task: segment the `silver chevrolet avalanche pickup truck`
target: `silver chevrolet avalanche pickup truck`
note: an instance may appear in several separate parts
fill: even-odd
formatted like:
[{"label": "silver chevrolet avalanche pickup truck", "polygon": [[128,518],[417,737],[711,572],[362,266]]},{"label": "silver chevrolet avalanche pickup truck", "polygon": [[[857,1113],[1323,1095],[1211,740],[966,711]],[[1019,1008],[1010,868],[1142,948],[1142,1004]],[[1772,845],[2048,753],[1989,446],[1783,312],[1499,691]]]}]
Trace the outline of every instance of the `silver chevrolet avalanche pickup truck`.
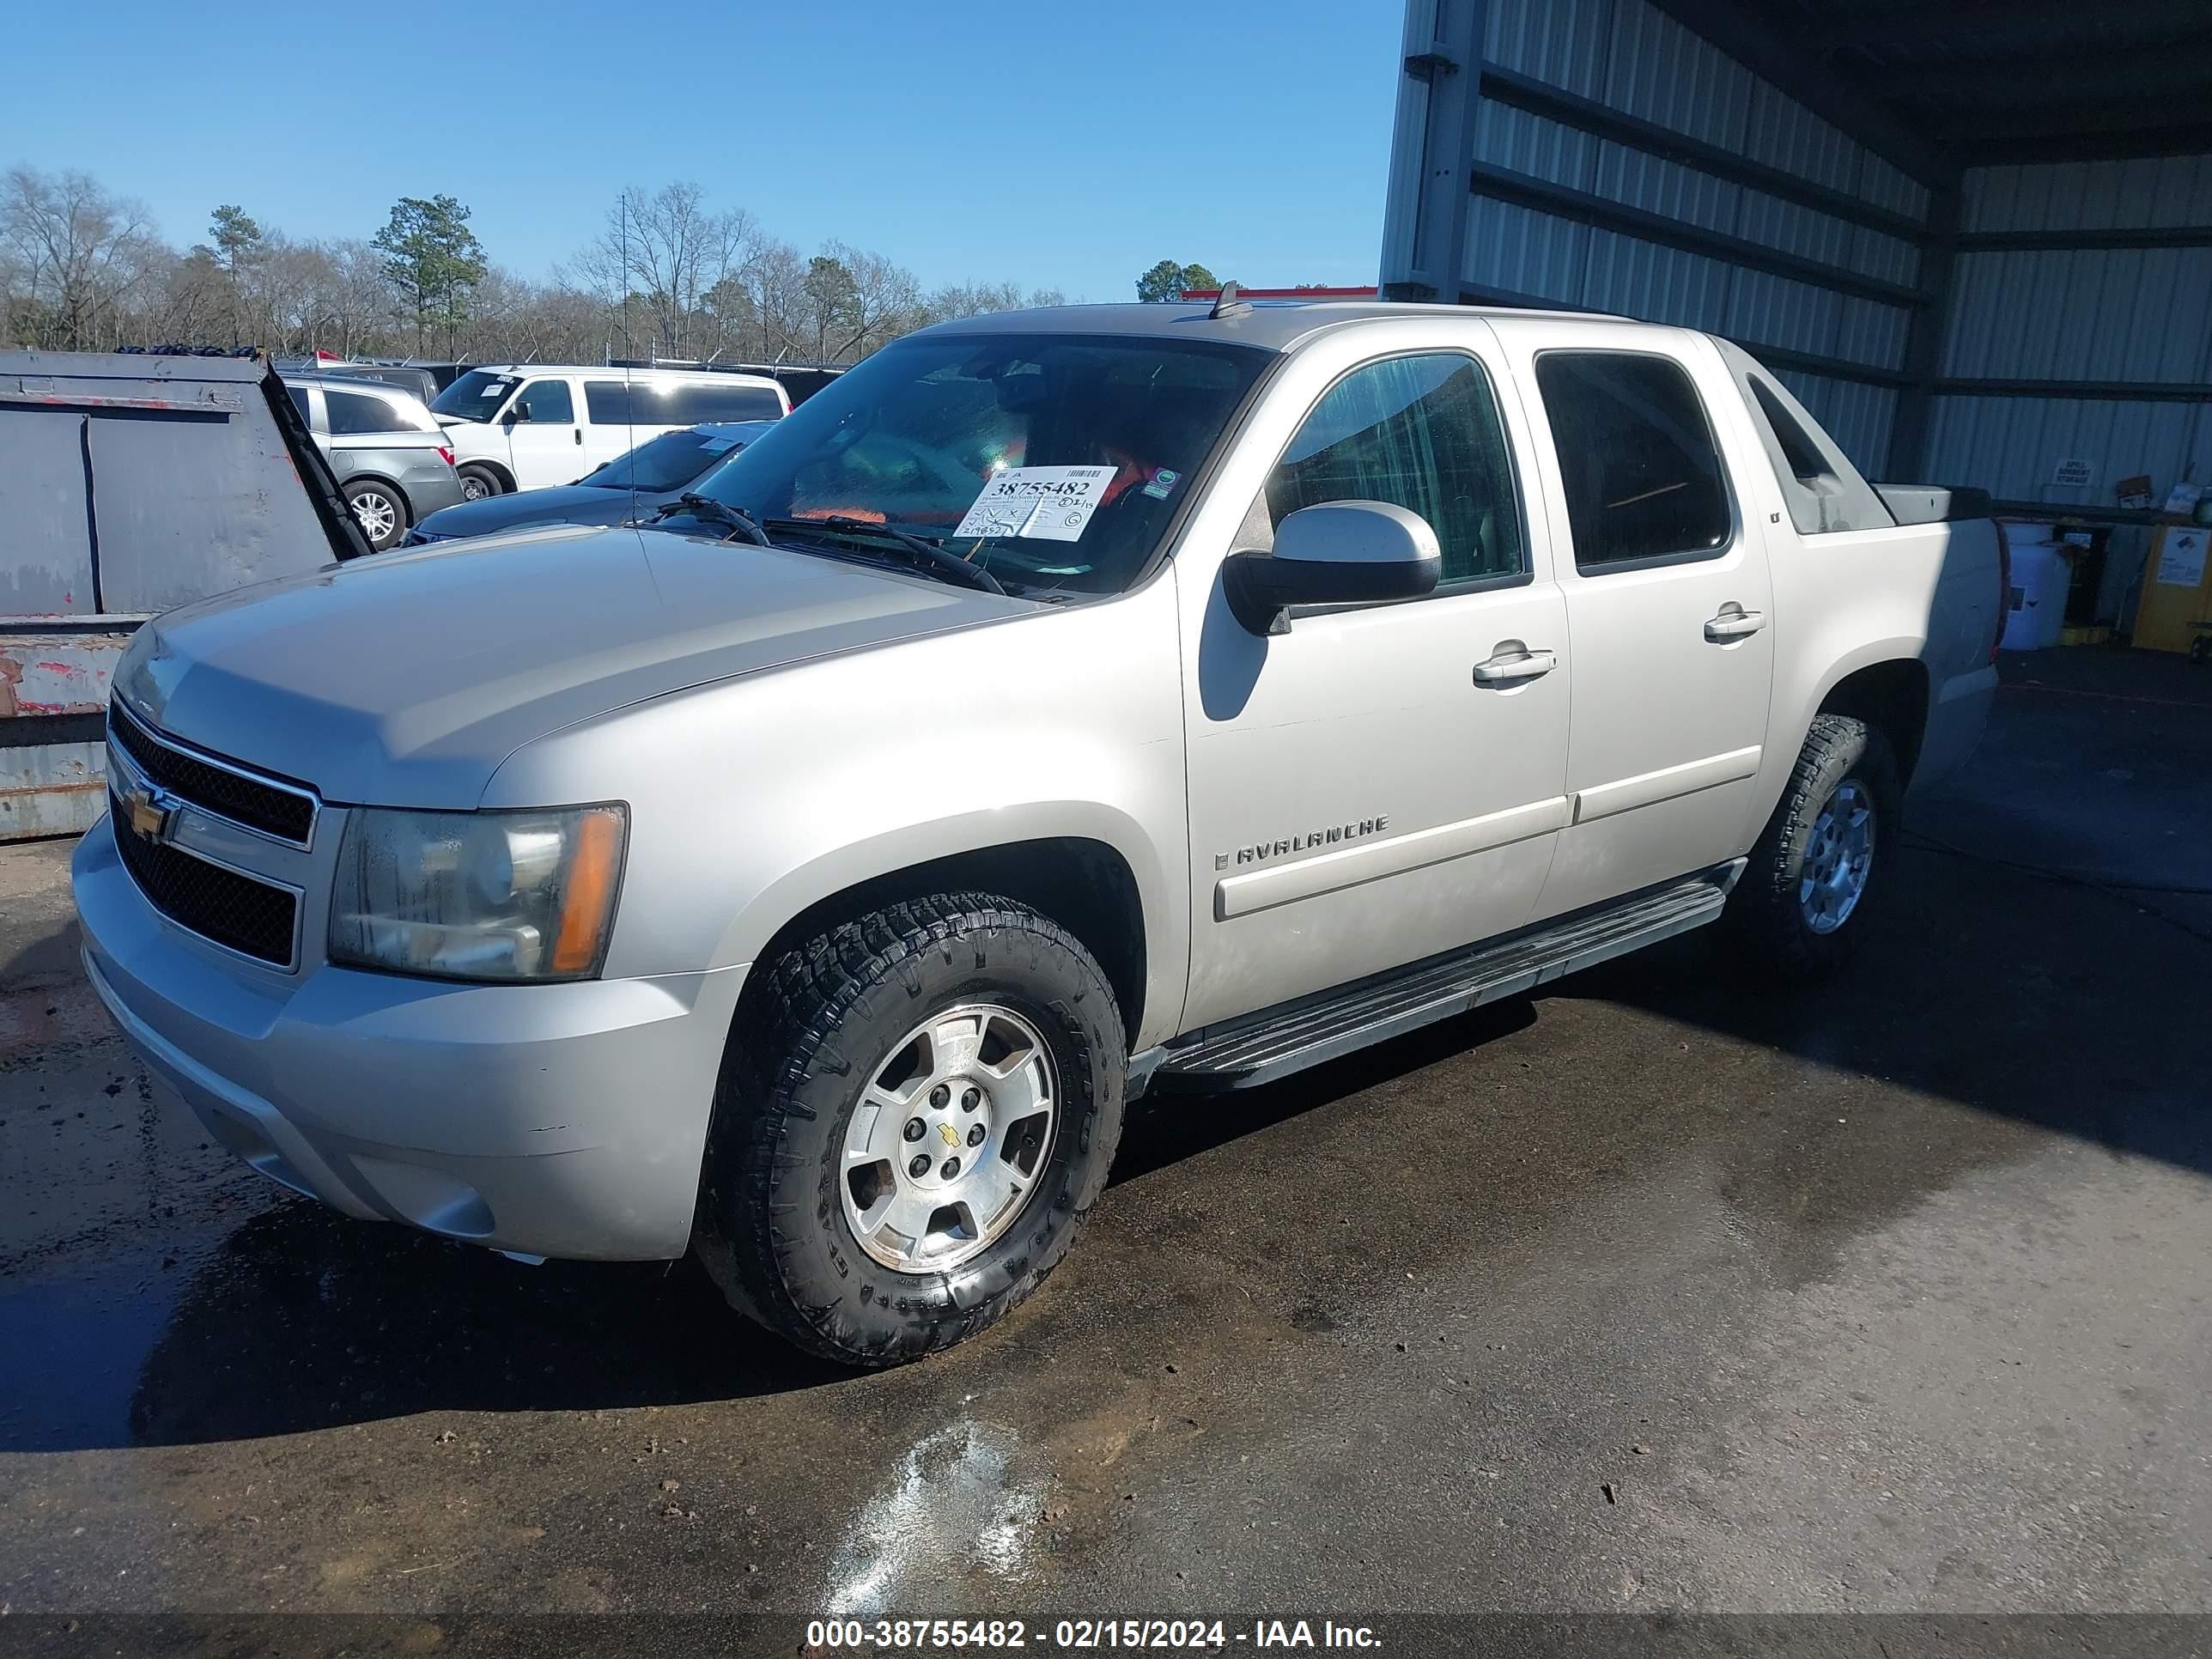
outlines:
[{"label": "silver chevrolet avalanche pickup truck", "polygon": [[88,975],[135,1048],[226,1146],[270,1178],[340,1209],[533,1258],[702,1259],[737,1307],[802,1346],[860,1365],[907,1360],[989,1326],[1039,1285],[1103,1188],[1130,1096],[1252,1086],[1703,924],[1769,984],[1831,969],[1882,905],[1905,798],[1953,768],[1977,741],[1994,685],[2002,544],[1967,492],[1869,485],[1792,395],[1740,349],[1702,333],[1581,315],[1230,299],[1207,306],[1075,307],[948,323],[899,340],[833,383],[653,526],[537,528],[326,569],[189,605],[143,627],[117,675],[108,729],[112,806],[74,860]]}]

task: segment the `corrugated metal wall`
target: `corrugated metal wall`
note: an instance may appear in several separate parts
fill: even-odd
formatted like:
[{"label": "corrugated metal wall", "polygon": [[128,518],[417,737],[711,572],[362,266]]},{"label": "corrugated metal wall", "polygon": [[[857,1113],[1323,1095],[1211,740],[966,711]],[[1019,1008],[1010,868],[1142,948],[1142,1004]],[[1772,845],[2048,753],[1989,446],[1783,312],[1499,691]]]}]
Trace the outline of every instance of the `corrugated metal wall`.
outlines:
[{"label": "corrugated metal wall", "polygon": [[[2166,386],[2212,386],[2212,246],[2155,248],[2056,248],[1960,252],[1954,268],[1942,370],[1944,378],[2159,383]],[[2001,499],[2111,507],[2118,480],[2148,473],[2160,497],[2179,478],[2212,479],[2212,422],[2202,402],[2155,398],[1943,395],[1936,401],[1930,469],[1986,483]],[[2120,231],[2212,223],[2212,155],[1972,170],[1965,173],[1962,231],[1969,233]],[[2058,460],[2088,460],[2092,481],[2080,488],[2052,483]]]},{"label": "corrugated metal wall", "polygon": [[[1983,483],[2002,500],[2101,509],[2114,507],[2118,481],[2148,475],[2156,504],[2177,481],[2212,482],[2212,246],[1973,248],[1971,240],[1954,266],[1941,371],[1946,380],[2098,381],[2101,396],[1989,395],[1954,390],[1933,401],[1929,474]],[[1961,230],[1966,236],[2048,233],[2051,239],[2212,224],[2212,155],[1969,169],[1963,178]],[[2147,549],[2148,530],[2124,525],[2112,531],[2098,612],[2126,622]],[[2060,462],[2087,462],[2086,483],[2057,483]],[[2162,389],[2162,396],[2125,395],[2130,382]]]},{"label": "corrugated metal wall", "polygon": [[[2101,614],[2124,615],[2127,579],[2140,568],[2146,515],[2118,510],[2114,484],[2145,474],[2158,504],[2177,480],[2212,481],[2212,155],[1960,168],[1868,104],[1793,74],[1787,42],[1728,29],[1723,15],[1674,0],[1407,0],[1405,87],[1400,99],[1381,275],[1388,293],[1422,300],[1568,306],[1691,326],[1732,337],[1766,361],[1869,475],[1981,486],[2019,511],[2070,507],[2115,526]],[[1676,20],[1694,16],[1765,68],[1763,76]]]},{"label": "corrugated metal wall", "polygon": [[[1928,191],[1644,0],[1491,0],[1485,32],[1485,60],[1914,221],[1925,221]],[[1694,326],[1734,337],[1755,353],[1763,346],[1897,376],[1903,370],[1909,308],[1604,228],[1527,205],[1487,198],[1478,191],[1469,208],[1460,277],[1469,289]],[[1589,193],[1858,276],[1910,287],[1919,280],[1919,249],[1911,242],[1486,97],[1475,109],[1474,149],[1476,161]],[[1898,395],[1894,386],[1791,368],[1782,376],[1863,468],[1882,471]]]}]

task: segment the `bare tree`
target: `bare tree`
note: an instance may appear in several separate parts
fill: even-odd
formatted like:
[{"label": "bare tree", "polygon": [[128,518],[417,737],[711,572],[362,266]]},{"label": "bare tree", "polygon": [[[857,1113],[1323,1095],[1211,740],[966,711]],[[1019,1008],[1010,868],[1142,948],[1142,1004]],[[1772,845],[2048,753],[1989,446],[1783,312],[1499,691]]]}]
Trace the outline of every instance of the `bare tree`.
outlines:
[{"label": "bare tree", "polygon": [[835,346],[823,361],[838,362],[857,359],[917,325],[921,308],[918,283],[910,271],[883,255],[834,240],[825,244],[814,265],[838,267],[849,276],[849,289],[843,295],[832,323]]},{"label": "bare tree", "polygon": [[742,361],[854,361],[913,326],[992,310],[1060,302],[1057,291],[1022,289],[1015,282],[962,282],[923,295],[912,273],[884,254],[831,240],[811,258],[767,234],[744,210],[713,210],[696,184],[623,191],[600,235],[567,271],[556,267],[542,283],[487,265],[465,225],[465,210],[448,197],[401,202],[377,240],[295,241],[230,207],[217,210],[210,243],[178,251],[161,243],[137,204],[112,197],[88,176],[17,167],[0,179],[0,342],[63,348],[242,341],[289,354],[327,347],[345,356],[422,349],[435,324],[445,330],[437,347],[471,362],[593,360],[624,350]]},{"label": "bare tree", "polygon": [[743,208],[718,212],[708,208],[703,190],[695,183],[676,182],[649,194],[638,186],[624,189],[609,211],[603,233],[576,258],[576,273],[610,305],[635,304],[641,330],[649,329],[653,348],[665,356],[694,355],[694,331],[706,321],[706,295],[743,267],[762,241],[757,222]]},{"label": "bare tree", "polygon": [[812,304],[805,291],[809,264],[790,244],[778,241],[763,246],[748,264],[744,282],[753,300],[759,335],[757,347],[747,354],[771,362],[808,356],[812,341]]},{"label": "bare tree", "polygon": [[994,284],[969,283],[944,286],[933,291],[921,301],[919,307],[923,321],[933,323],[997,312],[1058,306],[1066,303],[1065,294],[1055,289],[1033,289],[1024,293],[1017,283],[1010,282]]},{"label": "bare tree", "polygon": [[325,252],[331,263],[331,284],[325,298],[333,349],[343,357],[367,349],[376,326],[392,313],[392,297],[384,276],[382,254],[364,239],[344,239],[326,245]]},{"label": "bare tree", "polygon": [[46,343],[68,349],[95,349],[118,343],[117,310],[159,258],[160,243],[148,228],[146,209],[136,202],[110,196],[89,174],[74,172],[49,175],[19,166],[9,171],[0,195],[0,235],[28,272],[27,296],[47,319]]}]

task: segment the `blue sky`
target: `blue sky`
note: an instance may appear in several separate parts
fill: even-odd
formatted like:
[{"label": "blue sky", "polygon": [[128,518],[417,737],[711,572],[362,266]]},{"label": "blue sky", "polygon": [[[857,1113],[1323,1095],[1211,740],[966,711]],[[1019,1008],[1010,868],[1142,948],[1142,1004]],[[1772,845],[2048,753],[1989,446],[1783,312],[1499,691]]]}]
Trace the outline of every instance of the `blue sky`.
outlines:
[{"label": "blue sky", "polygon": [[1200,262],[1251,285],[1375,281],[1402,12],[1392,0],[1168,5],[783,0],[633,9],[607,4],[271,4],[94,0],[18,9],[7,27],[15,70],[0,106],[0,164],[83,169],[149,206],[163,234],[180,244],[205,238],[209,209],[228,201],[295,237],[369,235],[398,196],[451,192],[475,210],[474,226],[494,261],[536,278],[591,238],[619,187],[695,179],[718,206],[742,205],[804,251],[832,236],[882,251],[911,267],[925,283],[1006,279],[1097,300],[1132,298],[1134,276],[1160,257]]}]

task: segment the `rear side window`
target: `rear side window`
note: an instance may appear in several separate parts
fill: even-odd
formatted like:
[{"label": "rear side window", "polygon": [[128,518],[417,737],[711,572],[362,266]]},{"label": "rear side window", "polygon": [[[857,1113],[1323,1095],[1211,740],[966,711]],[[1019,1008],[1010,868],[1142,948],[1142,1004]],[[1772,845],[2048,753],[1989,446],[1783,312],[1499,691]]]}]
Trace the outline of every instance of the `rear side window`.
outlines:
[{"label": "rear side window", "polygon": [[1443,559],[1443,583],[1450,584],[1521,574],[1523,564],[1519,505],[1504,435],[1489,380],[1479,363],[1460,354],[1437,354],[1391,359],[1353,369],[1329,388],[1306,418],[1265,489],[1272,523],[1305,506],[1352,500],[1379,501],[1402,507],[1421,516],[1437,533]]},{"label": "rear side window", "polygon": [[639,408],[633,413],[631,387],[619,381],[586,381],[585,389],[587,416],[590,422],[598,425],[660,424],[648,399],[639,398]]},{"label": "rear side window", "polygon": [[306,388],[296,386],[288,386],[287,390],[289,397],[296,408],[302,420],[312,428],[313,419],[309,393]]},{"label": "rear side window", "polygon": [[769,388],[736,383],[729,385],[681,385],[659,402],[671,412],[661,418],[685,424],[694,424],[779,418],[784,409],[776,392]]},{"label": "rear side window", "polygon": [[1802,535],[1887,526],[1895,521],[1886,506],[1824,432],[1783,388],[1739,366],[1737,381],[1748,390],[1762,439],[1796,529]]},{"label": "rear side window", "polygon": [[384,400],[367,395],[325,388],[325,396],[331,433],[335,435],[386,433],[408,429],[408,425]]},{"label": "rear side window", "polygon": [[1633,353],[1552,351],[1536,358],[1536,377],[1562,471],[1577,569],[1588,573],[1715,555],[1728,543],[1733,524],[1729,497],[1712,429],[1693,386],[1682,367],[1663,357]]},{"label": "rear side window", "polygon": [[574,421],[572,396],[568,383],[561,380],[541,380],[526,383],[519,397],[518,406],[527,405],[529,421],[533,423],[570,424]]}]

